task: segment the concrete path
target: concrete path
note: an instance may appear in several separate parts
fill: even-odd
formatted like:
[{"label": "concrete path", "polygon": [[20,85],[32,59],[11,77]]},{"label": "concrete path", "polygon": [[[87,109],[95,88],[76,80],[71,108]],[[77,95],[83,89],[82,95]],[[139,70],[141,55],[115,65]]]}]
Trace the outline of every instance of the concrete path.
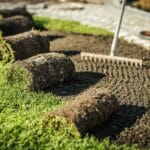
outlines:
[{"label": "concrete path", "polygon": [[[54,18],[59,18],[79,21],[84,24],[88,24],[92,26],[103,27],[112,31],[115,31],[116,25],[120,12],[120,6],[118,5],[113,5],[109,4],[101,5],[73,3],[65,3],[63,4],[51,4],[47,9],[43,9],[43,4],[29,5],[28,8],[29,11],[36,14],[36,15],[40,15],[49,17]],[[135,8],[127,7],[126,10],[124,17],[123,23],[120,35],[125,39],[130,42],[133,42],[142,46],[148,49],[150,49],[150,41],[148,40],[143,39],[139,37],[139,32],[142,30],[150,30],[150,13],[139,10]],[[73,8],[77,8],[76,10],[72,10]]]},{"label": "concrete path", "polygon": [[[103,5],[86,4],[76,3],[57,3],[59,4],[51,3],[46,3],[48,6],[47,10],[42,7],[46,4],[44,3],[41,3],[37,4],[31,4],[27,6],[28,10],[36,15],[45,16],[53,18],[60,18],[70,20],[74,20],[79,21],[84,24],[88,24],[92,26],[101,27],[103,27],[112,31],[115,31],[116,26],[120,12],[121,6],[119,5],[114,5],[107,3]],[[138,9],[127,6],[123,21],[122,28],[120,32],[120,36],[130,42],[133,42],[142,46],[150,50],[150,40],[146,40],[139,37],[139,32],[142,30],[149,30],[150,32],[150,13],[139,10]]]}]

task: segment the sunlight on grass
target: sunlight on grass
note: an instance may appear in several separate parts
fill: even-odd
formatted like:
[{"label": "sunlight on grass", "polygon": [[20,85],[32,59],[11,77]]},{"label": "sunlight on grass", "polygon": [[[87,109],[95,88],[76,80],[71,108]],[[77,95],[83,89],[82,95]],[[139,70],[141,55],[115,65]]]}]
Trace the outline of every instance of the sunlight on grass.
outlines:
[{"label": "sunlight on grass", "polygon": [[[60,107],[66,103],[66,101],[57,97],[50,93],[38,92],[34,92],[28,91],[23,88],[23,84],[25,86],[26,82],[26,78],[24,76],[24,72],[18,68],[18,72],[16,69],[15,77],[9,70],[11,67],[10,63],[8,66],[0,65],[0,149],[4,150],[5,149],[9,150],[14,149],[48,149],[77,150],[75,149],[103,150],[107,149],[124,150],[137,149],[137,147],[133,146],[130,148],[124,145],[121,146],[110,143],[108,138],[101,141],[98,141],[95,137],[86,135],[85,137],[81,137],[71,124],[66,123],[65,120],[50,120],[46,125],[44,121],[47,113],[54,110],[59,107]],[[9,80],[14,80],[14,84],[9,84],[8,77],[9,77]],[[8,71],[9,76],[7,74]]]},{"label": "sunlight on grass", "polygon": [[[70,124],[64,120],[49,120],[46,125],[45,118],[48,112],[55,110],[67,103],[67,101],[56,96],[51,93],[50,92],[46,93],[42,91],[37,92],[29,91],[27,89],[28,79],[27,77],[28,75],[26,71],[19,68],[17,70],[13,70],[11,64],[14,60],[13,53],[11,48],[0,36],[0,56],[3,56],[3,60],[0,64],[0,149],[3,150],[34,149],[43,149],[74,150],[78,149],[89,150],[110,150],[108,149],[117,150],[134,150],[138,149],[135,145],[131,147],[127,147],[126,145],[116,145],[110,142],[108,138],[106,138],[100,141],[93,136],[89,136],[81,137],[75,128]],[[78,22],[65,21],[54,19],[47,19],[38,17],[34,17],[37,27],[44,27],[51,30],[65,31],[69,32],[89,34],[99,35],[104,34],[109,35],[113,34],[103,29],[89,27],[85,25],[82,25]]]},{"label": "sunlight on grass", "polygon": [[6,64],[7,63],[11,63],[15,60],[14,56],[14,52],[11,47],[3,38],[1,34],[1,30],[0,32],[0,63]]},{"label": "sunlight on grass", "polygon": [[52,19],[45,17],[34,16],[34,20],[36,27],[40,28],[44,28],[50,30],[58,31],[62,31],[76,33],[86,34],[99,35],[107,35],[112,36],[113,34],[113,33],[105,29],[97,27],[91,27],[87,25],[83,25],[79,22],[75,21],[70,21],[58,19]]}]

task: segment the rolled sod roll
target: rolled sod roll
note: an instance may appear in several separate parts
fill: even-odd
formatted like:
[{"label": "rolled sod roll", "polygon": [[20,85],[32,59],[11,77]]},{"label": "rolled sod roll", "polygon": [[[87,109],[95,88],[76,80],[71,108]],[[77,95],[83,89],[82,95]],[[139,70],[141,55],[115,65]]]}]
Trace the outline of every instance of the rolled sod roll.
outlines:
[{"label": "rolled sod roll", "polygon": [[58,84],[63,82],[64,81],[71,79],[74,74],[75,70],[74,64],[73,63],[69,58],[62,54],[56,53],[46,53],[44,54],[39,54],[37,55],[21,61],[16,61],[13,65],[13,70],[18,69],[23,69],[26,73],[25,72],[27,81],[28,79],[28,84],[26,85],[27,89],[36,91],[43,90]]},{"label": "rolled sod roll", "polygon": [[113,94],[106,92],[100,90],[100,89],[97,89],[93,90],[91,92],[87,91],[80,95],[76,97],[76,99],[62,108],[59,109],[53,112],[49,113],[44,121],[47,123],[52,119],[56,118],[57,119],[64,119],[64,118],[71,123],[73,123],[78,132],[82,135],[85,135],[87,131],[98,125],[99,125],[106,121],[110,115],[116,111],[118,107],[118,103],[117,99]]},{"label": "rolled sod roll", "polygon": [[15,60],[20,60],[25,59],[27,58],[38,54],[41,53],[49,52],[49,49],[50,45],[48,37],[42,33],[41,33],[37,31],[28,31],[30,32],[26,32],[19,34],[15,35],[6,37],[4,38],[9,45],[10,43],[10,45],[14,52],[15,58]]},{"label": "rolled sod roll", "polygon": [[20,33],[31,30],[31,29],[33,26],[33,25],[32,21],[27,18],[28,17],[20,16],[12,16],[14,17],[5,18],[0,21],[0,30],[2,31],[2,35],[5,36],[12,35]]},{"label": "rolled sod roll", "polygon": [[2,15],[4,19],[5,18],[15,16],[19,16],[17,15],[21,16],[24,16],[31,20],[32,21],[33,21],[32,16],[29,12],[28,13],[25,6],[21,7],[17,7],[10,9],[1,9],[0,11],[0,15]]}]

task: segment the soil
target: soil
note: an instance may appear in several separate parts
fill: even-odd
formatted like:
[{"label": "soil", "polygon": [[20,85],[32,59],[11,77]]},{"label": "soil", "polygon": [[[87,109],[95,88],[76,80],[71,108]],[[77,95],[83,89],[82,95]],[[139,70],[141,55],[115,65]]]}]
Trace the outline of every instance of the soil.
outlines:
[{"label": "soil", "polygon": [[0,21],[0,30],[2,31],[2,35],[5,36],[13,35],[27,31],[31,30],[33,28],[33,24],[31,20],[30,21],[27,17],[21,16],[14,16],[6,18],[5,18]]},{"label": "soil", "polygon": [[23,7],[18,7],[11,9],[4,9],[0,10],[0,15],[2,15],[4,19],[5,18],[14,16],[18,15],[16,16],[20,15],[18,16],[24,16],[28,18],[29,20],[33,22],[32,15],[27,11],[25,6],[21,6]]},{"label": "soil", "polygon": [[[71,36],[67,36],[64,38],[60,38],[52,42],[51,43],[51,50],[57,51],[74,52],[82,52],[80,51],[88,52],[105,54],[109,54],[110,49],[112,41],[112,37],[108,36],[99,36],[81,35],[69,35]],[[150,57],[150,51],[146,50],[142,47],[135,45],[137,44],[130,43],[130,44],[125,41],[122,38],[118,43],[118,47],[116,50],[115,55],[125,57],[143,59],[144,61],[144,63],[146,63],[150,64],[150,60],[149,55]]]},{"label": "soil", "polygon": [[36,55],[40,53],[44,53],[49,52],[49,38],[45,34],[40,32],[36,30],[32,30],[30,31],[25,32],[10,36],[4,37],[4,38],[8,44],[9,43],[13,50],[14,50],[15,60],[20,60],[25,59],[32,56]]},{"label": "soil", "polygon": [[28,74],[27,77],[29,81],[26,86],[27,89],[37,91],[43,90],[58,84],[63,82],[67,80],[69,80],[73,77],[75,70],[74,64],[73,63],[69,58],[62,54],[56,53],[47,53],[43,54],[39,54],[24,60],[20,61],[16,61],[13,65],[13,69],[18,69],[18,67],[23,69],[26,70],[27,74]]},{"label": "soil", "polygon": [[[116,50],[116,55],[119,56],[133,58],[138,58],[143,60],[144,64],[142,68],[137,68],[129,66],[124,66],[115,64],[89,61],[80,60],[80,52],[89,52],[94,53],[109,54],[109,52],[112,40],[112,37],[71,34],[70,35],[58,34],[53,34],[53,41],[51,41],[50,47],[51,51],[63,53],[67,55],[71,58],[75,65],[76,70],[76,74],[72,81],[66,82],[54,88],[47,90],[52,92],[56,95],[60,96],[69,100],[74,100],[78,96],[82,95],[85,90],[91,93],[91,88],[96,89],[106,89],[117,97],[119,104],[119,109],[103,124],[96,127],[89,131],[89,135],[93,135],[99,139],[106,137],[110,137],[111,140],[115,142],[120,144],[125,143],[129,145],[133,144],[137,144],[141,147],[147,148],[150,147],[150,51],[143,48],[132,43],[128,43],[121,39],[118,44],[118,48]],[[36,2],[38,1],[32,0]]]},{"label": "soil", "polygon": [[94,127],[99,124],[101,124],[107,120],[111,114],[115,112],[117,110],[118,106],[118,102],[116,97],[110,93],[106,91],[99,89],[94,89],[92,88],[89,93],[89,90],[78,96],[77,96],[75,100],[70,102],[68,105],[66,105],[60,109],[48,114],[46,117],[47,123],[51,118],[58,117],[65,118],[71,123],[73,123],[81,135],[85,135],[89,129],[93,128]]},{"label": "soil", "polygon": [[95,53],[108,54],[112,40],[112,37],[102,36],[78,35],[70,35],[65,37],[56,39],[52,41],[50,47],[51,51],[59,52],[64,53],[70,57],[73,61],[75,65],[77,73],[75,79],[60,86],[56,88],[50,89],[54,94],[61,96],[70,100],[74,99],[83,92],[91,87],[96,88],[107,89],[115,95],[116,95],[119,102],[119,108],[117,112],[113,114],[105,124],[98,126],[90,131],[89,134],[95,136],[100,139],[106,137],[110,137],[110,139],[118,143],[125,143],[129,145],[133,144],[137,144],[141,147],[148,147],[150,143],[150,112],[149,114],[150,108],[150,51],[143,48],[132,43],[128,43],[121,39],[119,42],[118,47],[116,51],[116,55],[125,57],[138,58],[143,59],[144,64],[142,68],[137,68],[130,66],[124,66],[115,64],[80,60],[80,52],[88,52]]}]

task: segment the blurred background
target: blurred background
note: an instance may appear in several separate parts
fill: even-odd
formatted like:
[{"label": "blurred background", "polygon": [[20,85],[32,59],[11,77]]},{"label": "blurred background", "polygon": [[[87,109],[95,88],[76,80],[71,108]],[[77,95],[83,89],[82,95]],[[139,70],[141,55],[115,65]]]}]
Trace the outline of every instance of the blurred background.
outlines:
[{"label": "blurred background", "polygon": [[[79,21],[80,23],[88,25],[94,27],[101,27],[106,29],[112,32],[114,32],[116,28],[116,23],[117,23],[121,8],[121,4],[120,4],[122,0],[0,0],[0,13],[4,9],[12,9],[15,7],[20,7],[24,6],[26,7],[28,12],[35,17],[36,16],[40,16],[44,17],[61,19],[68,20]],[[150,41],[149,43],[150,35],[150,25],[149,27],[150,21],[150,0],[127,0],[127,5],[126,10],[124,16],[123,23],[121,28],[120,37],[122,37],[129,42],[133,42],[148,49],[150,49]]]},{"label": "blurred background", "polygon": [[[32,3],[47,2],[51,2],[49,1],[54,2],[76,2],[91,3],[101,4],[104,3],[112,3],[117,5],[119,1],[120,0],[0,0],[0,2],[25,2]],[[127,1],[131,3],[129,5],[133,6],[134,7],[138,7],[136,8],[142,9],[148,11],[150,11],[150,0],[129,0]]]}]

